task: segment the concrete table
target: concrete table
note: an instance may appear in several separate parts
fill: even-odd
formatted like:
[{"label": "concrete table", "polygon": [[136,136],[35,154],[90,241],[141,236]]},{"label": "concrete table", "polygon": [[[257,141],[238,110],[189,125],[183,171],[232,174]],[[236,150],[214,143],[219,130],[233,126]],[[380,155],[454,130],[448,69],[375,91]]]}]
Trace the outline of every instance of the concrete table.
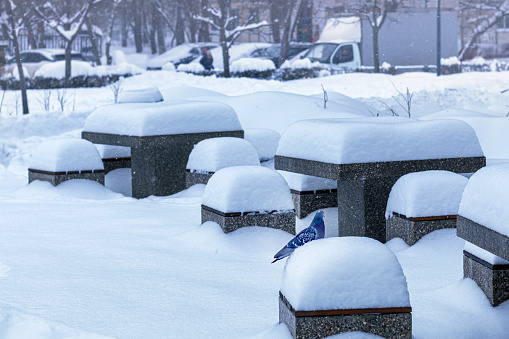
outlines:
[{"label": "concrete table", "polygon": [[430,170],[445,170],[457,173],[472,173],[485,166],[486,161],[474,130],[464,122],[451,120],[419,121],[401,118],[368,118],[364,119],[328,119],[299,121],[290,126],[282,136],[275,160],[275,169],[338,180],[338,224],[340,236],[365,236],[386,242],[385,210],[390,191],[397,179],[407,173]]},{"label": "concrete table", "polygon": [[173,102],[134,104],[119,104],[100,107],[88,117],[81,137],[97,144],[124,146],[131,147],[132,196],[136,198],[142,198],[152,195],[163,196],[173,194],[185,189],[185,171],[188,158],[195,144],[205,139],[219,137],[243,137],[243,131],[234,110],[225,104],[209,102],[192,102],[179,101]]}]

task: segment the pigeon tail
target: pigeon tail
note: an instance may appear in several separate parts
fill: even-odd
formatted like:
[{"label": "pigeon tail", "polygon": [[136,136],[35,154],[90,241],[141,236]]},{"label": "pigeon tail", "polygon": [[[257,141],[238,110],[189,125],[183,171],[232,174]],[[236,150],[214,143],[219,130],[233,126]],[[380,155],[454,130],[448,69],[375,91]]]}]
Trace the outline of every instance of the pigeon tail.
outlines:
[{"label": "pigeon tail", "polygon": [[286,247],[286,246],[278,252],[274,257],[275,259],[272,263],[287,257],[296,249],[293,247]]}]

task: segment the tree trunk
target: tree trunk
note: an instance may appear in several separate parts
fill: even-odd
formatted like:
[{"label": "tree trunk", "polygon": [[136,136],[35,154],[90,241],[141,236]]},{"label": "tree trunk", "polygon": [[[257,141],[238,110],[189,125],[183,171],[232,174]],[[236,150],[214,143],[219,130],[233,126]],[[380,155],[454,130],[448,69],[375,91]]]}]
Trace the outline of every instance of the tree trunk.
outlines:
[{"label": "tree trunk", "polygon": [[45,30],[44,23],[40,20],[38,20],[37,25],[37,48],[45,48],[45,40],[44,42]]},{"label": "tree trunk", "polygon": [[142,6],[141,1],[143,0],[135,0],[135,13],[133,13],[134,19],[134,28],[133,26],[136,53],[142,53],[143,49],[143,38],[142,15]]},{"label": "tree trunk", "polygon": [[127,15],[124,8],[124,10],[122,12],[122,16],[121,25],[122,29],[121,30],[121,46],[123,47],[127,47],[128,31]]},{"label": "tree trunk", "polygon": [[19,75],[21,95],[22,97],[22,104],[23,114],[28,114],[29,112],[27,94],[26,83],[20,56],[20,48],[16,28],[14,21],[14,14],[11,5],[11,1],[6,1],[6,7],[8,18],[10,25],[12,33],[12,41],[14,45],[15,55]]},{"label": "tree trunk", "polygon": [[[199,28],[198,36],[198,40],[201,42],[210,42],[209,24],[205,22],[201,22]],[[206,16],[206,12],[207,0],[200,0],[201,6],[200,4],[201,10],[201,11],[200,15],[204,17]]]},{"label": "tree trunk", "polygon": [[28,44],[29,42],[30,48],[35,49],[37,48],[37,43],[36,38],[34,34],[32,25],[31,24],[28,19],[26,20],[25,21],[25,25],[24,25],[27,32]]},{"label": "tree trunk", "polygon": [[290,38],[290,33],[292,24],[292,20],[293,8],[295,7],[297,0],[290,0],[288,10],[285,17],[283,31],[283,35],[281,41],[281,50],[279,59],[277,67],[281,66],[287,58],[289,50]]},{"label": "tree trunk", "polygon": [[166,52],[165,39],[164,33],[163,22],[160,14],[156,11],[154,11],[154,15],[155,15],[154,19],[154,23],[156,32],[156,37],[158,49],[159,54]]},{"label": "tree trunk", "polygon": [[374,26],[376,27],[372,27],[372,32],[373,50],[374,73],[380,73],[380,68],[379,47],[379,27]]},{"label": "tree trunk", "polygon": [[185,22],[183,16],[182,9],[180,5],[181,4],[176,4],[176,11],[177,19],[175,27],[175,32],[176,44],[179,45],[185,43]]},{"label": "tree trunk", "polygon": [[273,42],[276,43],[281,43],[281,18],[282,20],[280,13],[282,5],[276,1],[271,0],[267,0],[269,1],[270,9],[270,17],[272,30],[272,34]]},{"label": "tree trunk", "polygon": [[96,35],[95,34],[93,30],[93,26],[90,21],[90,20],[88,16],[85,18],[85,22],[87,27],[87,32],[89,37],[91,41],[92,53],[93,51],[94,58],[96,65],[101,65],[100,55],[99,52]]},{"label": "tree trunk", "polygon": [[65,80],[64,78],[65,87],[69,87],[69,81],[71,77],[71,58],[72,44],[72,40],[68,41],[65,49]]}]

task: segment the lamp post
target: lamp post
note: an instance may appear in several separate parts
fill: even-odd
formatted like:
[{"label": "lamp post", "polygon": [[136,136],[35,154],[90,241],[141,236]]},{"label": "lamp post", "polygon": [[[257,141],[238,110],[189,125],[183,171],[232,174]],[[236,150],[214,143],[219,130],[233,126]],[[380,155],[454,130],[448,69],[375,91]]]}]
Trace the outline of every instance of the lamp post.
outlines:
[{"label": "lamp post", "polygon": [[441,0],[438,0],[437,7],[437,76],[441,76]]}]

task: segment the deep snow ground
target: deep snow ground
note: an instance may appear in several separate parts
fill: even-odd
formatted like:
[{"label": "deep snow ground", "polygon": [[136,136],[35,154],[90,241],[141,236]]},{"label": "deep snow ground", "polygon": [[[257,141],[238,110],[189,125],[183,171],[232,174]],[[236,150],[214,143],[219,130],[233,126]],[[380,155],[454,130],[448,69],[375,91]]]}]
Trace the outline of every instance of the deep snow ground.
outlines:
[{"label": "deep snow ground", "polygon": [[[88,114],[96,107],[114,101],[110,88],[96,89],[76,89],[62,113],[53,92],[53,109],[48,112],[42,110],[41,91],[30,91],[29,98],[32,112],[28,116],[15,115],[15,93],[7,91],[0,115],[0,300],[0,338],[94,338],[104,336],[124,338],[234,338],[257,336],[263,338],[288,338],[288,332],[278,324],[278,291],[284,262],[270,264],[271,258],[292,236],[281,231],[256,227],[248,228],[226,235],[214,224],[200,225],[200,207],[203,185],[169,197],[152,197],[136,200],[114,192],[95,183],[78,181],[68,182],[55,188],[46,183],[37,182],[27,185],[27,169],[32,149],[41,141],[60,136],[78,137]],[[392,84],[404,93],[407,86],[414,94],[412,116],[420,116],[450,107],[473,110],[502,117],[507,114],[509,97],[499,92],[509,87],[509,78],[506,73],[471,73],[436,78],[433,74],[409,73],[397,76],[352,74],[283,83],[248,79],[215,79],[162,71],[148,73],[125,80],[124,86],[156,85],[170,97],[172,93],[192,97],[218,97],[217,93],[199,91],[198,88],[242,98],[225,98],[236,105],[235,109],[247,112],[256,101],[274,97],[274,103],[261,103],[265,110],[277,109],[278,123],[270,122],[270,114],[247,115],[243,125],[274,124],[276,129],[287,120],[296,118],[273,91],[304,95],[321,94],[321,83],[328,91],[348,95],[376,108],[383,115],[387,104],[402,112],[392,96],[398,95]],[[462,279],[462,259],[463,241],[455,236],[455,230],[445,230],[432,233],[410,248],[396,239],[388,244],[395,251],[407,278],[413,312],[413,334],[416,339],[441,338],[507,338],[509,331],[509,302],[493,309],[473,281]],[[334,229],[337,215],[328,209],[325,223]],[[117,182],[110,180],[108,186],[121,192],[123,183],[121,178]],[[298,115],[313,117],[319,109],[306,108]],[[178,86],[191,86],[182,91]],[[299,224],[310,223],[309,218]]]}]

